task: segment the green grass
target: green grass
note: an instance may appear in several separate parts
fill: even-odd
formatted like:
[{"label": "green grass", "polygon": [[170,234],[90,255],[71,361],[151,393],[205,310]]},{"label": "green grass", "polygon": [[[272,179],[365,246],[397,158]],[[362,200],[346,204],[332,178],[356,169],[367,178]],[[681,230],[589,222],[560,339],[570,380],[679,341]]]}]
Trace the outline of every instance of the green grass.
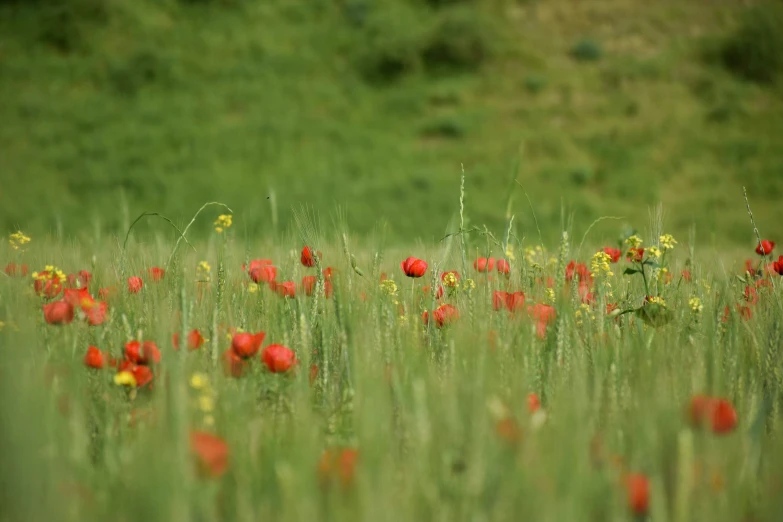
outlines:
[{"label": "green grass", "polygon": [[[780,351],[781,279],[775,274],[771,287],[761,287],[749,321],[732,312],[723,323],[723,308],[742,304],[741,259],[722,251],[722,267],[714,252],[684,239],[663,260],[675,277],[670,284],[650,283],[666,301],[673,321],[658,328],[647,326],[631,312],[616,319],[606,315],[604,303],[617,301],[621,310],[639,307],[645,292],[639,276],[622,276],[627,261],[612,266],[613,276],[595,280],[595,306],[581,306],[576,285],[564,282],[564,264],[577,255],[581,234],[550,252],[526,253],[538,241],[511,241],[515,255],[508,278],[463,269],[460,239],[388,249],[382,237],[354,237],[340,216],[334,223],[298,212],[299,235],[280,235],[271,242],[243,232],[244,224],[237,216],[227,234],[215,234],[194,243],[195,253],[182,246],[160,283],[146,277],[149,266],[164,266],[175,244],[166,235],[133,231],[125,251],[121,239],[93,236],[80,241],[35,235],[23,254],[0,246],[3,257],[39,270],[51,263],[70,273],[87,268],[94,277],[89,289],[117,286],[106,323],[91,328],[80,319],[61,327],[45,324],[31,278],[0,277],[0,342],[5,349],[0,365],[0,444],[5,449],[0,480],[1,520],[520,520],[631,520],[624,483],[625,473],[642,473],[650,480],[650,516],[652,520],[695,521],[778,520],[781,510],[783,362]],[[281,298],[264,285],[252,293],[241,264],[258,257],[274,259],[280,282],[318,273],[299,264],[302,238],[323,253],[319,267],[334,267],[334,295],[329,299],[307,297]],[[90,370],[81,361],[89,344],[118,357],[130,339],[155,340],[163,353],[151,388],[132,393],[113,383],[114,369]],[[266,332],[265,344],[282,343],[295,351],[301,365],[289,374],[268,373],[256,356],[243,378],[225,377],[219,358],[230,345],[229,328]],[[693,394],[725,396],[736,408],[739,421],[733,433],[718,435],[690,426],[685,412]],[[462,272],[460,290],[443,298],[460,310],[459,320],[443,329],[425,327],[419,315],[435,301],[421,289],[447,268]],[[204,429],[222,437],[230,448],[230,468],[219,478],[205,478],[196,473],[187,438],[190,429]],[[552,302],[558,314],[542,339],[527,312],[492,311],[494,290],[525,291],[527,305]],[[359,455],[352,483],[344,488],[336,478],[325,484],[317,469],[325,449],[354,447]],[[214,425],[208,426],[197,398],[204,393],[187,385],[195,372],[207,374],[214,394]],[[198,351],[172,351],[171,334],[197,328],[209,339]],[[430,262],[423,279],[404,278],[398,263],[411,254]],[[464,246],[468,262],[487,251],[485,239],[473,233]],[[604,237],[598,234],[589,237],[578,259],[588,263]],[[546,421],[527,412],[528,393],[539,395]],[[377,284],[382,271],[397,282],[397,294],[388,296]],[[125,279],[140,274],[146,282],[141,294],[128,294]],[[658,216],[641,235],[651,247],[662,226]],[[209,283],[196,267],[204,259],[212,266]],[[504,437],[499,422],[517,427],[517,437]],[[553,301],[541,281],[549,276],[556,282]],[[678,276],[687,262],[693,277],[689,283]],[[704,310],[694,313],[688,301],[699,297]],[[309,383],[309,367],[319,365],[318,379]],[[364,276],[351,269],[351,253]],[[209,223],[213,209],[199,219]]]},{"label": "green grass", "polygon": [[[671,230],[683,237],[694,224],[714,245],[752,245],[740,194],[745,185],[761,222],[778,223],[783,154],[775,139],[782,131],[780,87],[747,84],[702,58],[704,46],[733,32],[743,7],[667,0],[650,5],[624,0],[575,5],[571,2],[475,2],[432,9],[417,2],[310,2],[187,2],[117,1],[94,13],[93,0],[79,0],[70,18],[47,17],[41,4],[16,3],[0,6],[0,106],[3,185],[0,194],[0,222],[9,232],[18,227],[47,234],[63,227],[70,236],[123,230],[128,215],[155,209],[177,221],[194,212],[191,202],[217,198],[240,210],[247,229],[279,235],[291,224],[288,208],[305,202],[326,215],[338,204],[347,208],[353,230],[366,235],[378,219],[387,219],[392,240],[437,239],[455,209],[453,188],[464,163],[471,196],[465,210],[473,222],[502,227],[497,208],[515,171],[531,200],[542,230],[551,238],[561,228],[563,208],[579,227],[602,215],[619,215],[636,224],[660,200],[672,214]],[[393,81],[369,81],[361,67],[369,58],[403,70]],[[533,225],[525,197],[518,190],[512,210],[528,235]],[[570,53],[581,42],[593,42],[602,49],[598,61],[578,61]],[[456,42],[449,55],[430,45],[428,53],[416,54],[441,26],[440,42]],[[483,55],[460,43],[469,37],[489,43]],[[428,62],[428,56],[450,61],[445,69]],[[64,51],[58,43],[64,37],[75,43]],[[277,216],[266,198],[274,192]],[[475,68],[475,56],[487,56]]]}]

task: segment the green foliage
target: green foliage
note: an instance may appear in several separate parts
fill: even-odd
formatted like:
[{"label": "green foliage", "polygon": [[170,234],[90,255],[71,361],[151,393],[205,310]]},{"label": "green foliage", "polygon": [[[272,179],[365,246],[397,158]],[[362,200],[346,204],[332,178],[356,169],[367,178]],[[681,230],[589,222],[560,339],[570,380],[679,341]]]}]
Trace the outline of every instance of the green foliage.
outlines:
[{"label": "green foliage", "polygon": [[783,12],[783,5],[779,3],[764,3],[747,10],[734,34],[727,38],[721,50],[721,57],[725,67],[735,74],[746,79],[762,83],[769,83],[776,79],[783,71]]},{"label": "green foliage", "polygon": [[596,40],[589,38],[583,38],[576,43],[571,49],[570,54],[575,60],[587,62],[599,60],[603,54],[602,46]]},{"label": "green foliage", "polygon": [[491,56],[493,49],[493,40],[496,36],[492,22],[477,9],[466,7],[459,7],[446,10],[441,14],[431,35],[422,53],[423,60],[428,70],[436,72],[448,72],[475,71]]},{"label": "green foliage", "polygon": [[357,46],[359,68],[364,78],[374,83],[385,84],[399,79],[403,76],[419,71],[421,64],[421,52],[426,44],[429,28],[426,21],[422,19],[420,12],[405,2],[385,2],[373,8],[363,27],[360,40]]},{"label": "green foliage", "polygon": [[[522,182],[534,208],[517,191],[510,210],[521,235],[529,237],[538,222],[543,234],[555,232],[572,215],[575,223],[591,222],[600,215],[637,216],[660,200],[671,211],[673,232],[684,236],[695,224],[700,241],[743,245],[752,239],[740,194],[746,185],[759,223],[777,223],[783,151],[774,138],[783,134],[783,99],[713,68],[693,56],[702,39],[686,38],[695,26],[708,35],[725,35],[744,8],[732,4],[694,5],[673,12],[670,3],[658,3],[628,17],[620,0],[608,11],[588,2],[579,13],[557,0],[552,4],[477,0],[433,7],[422,0],[213,1],[200,7],[177,0],[41,0],[0,5],[0,120],[1,230],[14,231],[18,225],[36,232],[61,230],[74,235],[123,232],[126,216],[156,209],[177,222],[195,211],[196,202],[215,198],[242,209],[248,229],[275,236],[291,226],[291,206],[307,203],[327,215],[339,202],[359,234],[371,234],[378,220],[387,220],[390,241],[443,237],[449,217],[456,213],[454,184],[464,165],[467,191],[465,218],[500,230],[507,221],[497,211],[499,200],[506,201],[510,175]],[[609,49],[596,67],[585,67],[563,56],[586,31]],[[585,27],[585,19],[614,11],[609,32]],[[41,38],[51,29],[57,46]]]}]

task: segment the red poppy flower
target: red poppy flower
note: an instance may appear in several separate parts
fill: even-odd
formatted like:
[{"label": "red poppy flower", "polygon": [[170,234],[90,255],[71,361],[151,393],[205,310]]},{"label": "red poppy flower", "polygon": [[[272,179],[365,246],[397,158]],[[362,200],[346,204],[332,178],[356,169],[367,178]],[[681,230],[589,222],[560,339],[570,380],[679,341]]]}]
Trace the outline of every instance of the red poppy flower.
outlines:
[{"label": "red poppy flower", "polygon": [[527,402],[529,413],[533,414],[534,413],[539,410],[541,406],[539,396],[535,393],[529,393],[527,397]]},{"label": "red poppy flower", "polygon": [[316,255],[320,260],[321,256],[321,252],[320,251],[314,254],[312,248],[308,246],[304,246],[301,253],[300,260],[302,265],[306,267],[311,267],[315,266],[316,262],[315,257]]},{"label": "red poppy flower", "polygon": [[[189,350],[196,350],[201,347],[205,343],[205,339],[198,329],[192,329],[188,334],[186,339]],[[172,336],[172,345],[175,350],[180,350],[180,339],[179,332],[175,332]]]},{"label": "red poppy flower", "polygon": [[[446,271],[441,274],[441,280],[443,284],[450,287],[454,287],[460,279],[459,272],[451,270],[453,271]],[[453,276],[453,281],[451,277],[446,277],[450,274],[454,275]]]},{"label": "red poppy flower", "polygon": [[[459,317],[459,310],[454,306],[448,303],[442,305],[432,312],[437,328],[442,328],[456,321]],[[425,324],[427,324],[430,316],[426,310],[422,315]]]},{"label": "red poppy flower", "polygon": [[590,292],[590,286],[584,282],[580,282],[578,289],[578,293],[580,297],[581,302],[585,304],[592,304],[594,301],[594,294]]},{"label": "red poppy flower", "polygon": [[759,297],[756,288],[752,286],[746,286],[744,290],[743,296],[745,301],[751,305],[755,305],[758,301]]},{"label": "red poppy flower", "polygon": [[132,363],[140,365],[157,364],[161,361],[161,357],[160,351],[155,343],[151,341],[145,341],[142,343],[136,340],[126,343],[124,353],[126,360]]},{"label": "red poppy flower", "polygon": [[690,271],[686,270],[683,270],[681,273],[682,277],[686,282],[690,282],[691,280],[691,275]]},{"label": "red poppy flower", "polygon": [[333,480],[339,480],[344,489],[348,487],[353,483],[359,455],[358,450],[353,448],[343,448],[341,449],[326,449],[322,455],[318,465],[318,471],[322,484],[326,486]]},{"label": "red poppy flower", "polygon": [[64,290],[63,296],[63,300],[67,302],[75,308],[81,308],[85,310],[91,307],[95,302],[94,298],[89,293],[88,288],[80,288],[78,289],[68,288]]},{"label": "red poppy flower", "polygon": [[156,282],[160,281],[164,278],[165,274],[165,270],[159,267],[152,267],[148,269],[148,273],[152,281]]},{"label": "red poppy flower", "polygon": [[269,288],[282,297],[287,297],[294,298],[296,292],[295,283],[291,281],[287,281],[282,283],[278,283],[273,281],[269,283]]},{"label": "red poppy flower", "polygon": [[508,275],[510,271],[510,267],[508,262],[504,259],[500,259],[498,260],[497,261],[497,272],[505,275]]},{"label": "red poppy flower", "polygon": [[716,434],[723,434],[728,433],[734,430],[738,422],[736,410],[728,400],[704,395],[696,395],[691,400],[689,411],[690,422],[697,427],[706,427]]},{"label": "red poppy flower", "polygon": [[245,370],[248,366],[249,359],[247,360],[242,358],[235,353],[233,349],[227,349],[222,355],[225,374],[232,376],[235,378],[241,378]]},{"label": "red poppy flower", "polygon": [[272,265],[262,265],[249,269],[249,275],[251,280],[257,284],[264,283],[273,283],[277,274],[277,268]]},{"label": "red poppy flower", "polygon": [[25,264],[19,265],[14,264],[16,263],[10,263],[6,265],[4,270],[7,275],[13,277],[18,275],[21,276],[27,276],[29,271],[29,266]]},{"label": "red poppy flower", "polygon": [[229,466],[229,462],[230,452],[227,443],[221,438],[217,436],[206,432],[196,431],[191,431],[190,436],[190,445],[191,451],[196,460],[199,472],[203,475],[214,478],[218,478],[226,472]]},{"label": "red poppy flower", "polygon": [[272,344],[264,348],[261,357],[263,362],[272,373],[284,373],[291,369],[297,362],[294,352],[285,346],[278,344]]},{"label": "red poppy flower", "polygon": [[644,254],[645,248],[631,248],[626,254],[626,258],[630,261],[637,262],[642,262]]},{"label": "red poppy flower", "polygon": [[536,332],[538,337],[542,339],[546,337],[547,327],[551,322],[553,322],[556,316],[556,310],[552,306],[539,303],[528,307],[528,313],[532,318],[536,320]]},{"label": "red poppy flower", "polygon": [[615,310],[618,309],[618,305],[615,303],[607,303],[606,306],[606,314],[609,315]]},{"label": "red poppy flower", "polygon": [[605,247],[602,251],[609,256],[612,263],[617,263],[622,255],[622,250],[610,247]]},{"label": "red poppy flower", "polygon": [[522,291],[512,292],[495,291],[493,294],[493,308],[497,311],[504,307],[511,312],[515,312],[523,307],[525,300],[525,295]]},{"label": "red poppy flower", "polygon": [[103,354],[97,347],[93,346],[89,346],[84,358],[84,362],[85,366],[95,369],[102,369],[105,363]]},{"label": "red poppy flower", "polygon": [[402,261],[400,265],[402,269],[406,276],[414,278],[418,278],[423,276],[427,269],[428,265],[425,261],[411,256],[406,259],[407,260]]},{"label": "red poppy flower", "polygon": [[127,279],[128,292],[134,294],[140,292],[143,286],[143,282],[141,278],[137,276],[132,276]]},{"label": "red poppy flower", "polygon": [[49,324],[56,325],[67,324],[71,323],[74,317],[74,308],[70,303],[63,301],[56,301],[42,306],[45,321]]},{"label": "red poppy flower", "polygon": [[102,324],[105,322],[108,309],[108,303],[105,302],[93,301],[89,307],[83,309],[88,323],[92,326],[97,326]]},{"label": "red poppy flower", "polygon": [[760,242],[757,246],[755,250],[757,254],[763,256],[771,254],[774,248],[775,244],[774,242],[765,239]]},{"label": "red poppy flower", "polygon": [[575,275],[578,277],[579,281],[583,281],[587,282],[592,280],[592,275],[584,263],[578,263],[572,260],[569,263],[566,268],[566,281],[572,281]]},{"label": "red poppy flower", "polygon": [[775,263],[774,261],[774,271],[780,275],[783,275],[783,255],[781,255]]},{"label": "red poppy flower", "polygon": [[328,268],[323,269],[322,273],[325,280],[330,281],[335,270],[331,267],[326,267]]},{"label": "red poppy flower", "polygon": [[141,388],[151,384],[154,376],[152,370],[148,366],[132,364],[123,368],[121,364],[120,371],[129,371],[133,376],[136,382],[136,387]]},{"label": "red poppy flower", "polygon": [[66,279],[67,279],[67,286],[70,288],[84,288],[88,287],[92,279],[92,274],[86,270],[82,270],[77,273],[73,274],[69,274]]},{"label": "red poppy flower", "polygon": [[60,294],[63,289],[63,281],[56,275],[46,270],[39,273],[34,283],[34,288],[36,293],[49,299],[52,299]]},{"label": "red poppy flower", "polygon": [[489,258],[480,257],[475,260],[473,265],[475,269],[479,272],[489,272],[493,270],[495,263],[495,259],[491,257]]},{"label": "red poppy flower", "polygon": [[650,492],[649,491],[649,481],[644,475],[637,473],[629,473],[625,479],[625,483],[627,491],[628,505],[631,512],[638,516],[642,516],[648,513]]},{"label": "red poppy flower", "polygon": [[232,339],[232,349],[237,356],[247,359],[254,356],[260,349],[265,337],[265,332],[259,332],[255,334],[245,333],[235,334]]},{"label": "red poppy flower", "polygon": [[317,284],[317,280],[316,276],[311,275],[307,276],[304,276],[302,280],[302,286],[304,293],[308,296],[312,296],[315,290],[316,284]]}]

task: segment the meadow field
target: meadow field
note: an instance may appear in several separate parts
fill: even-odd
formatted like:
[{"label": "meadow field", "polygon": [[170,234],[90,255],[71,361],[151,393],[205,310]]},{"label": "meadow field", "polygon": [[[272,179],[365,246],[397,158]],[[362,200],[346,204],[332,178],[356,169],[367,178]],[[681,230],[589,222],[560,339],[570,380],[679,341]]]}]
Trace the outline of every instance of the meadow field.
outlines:
[{"label": "meadow field", "polygon": [[[730,266],[716,264],[713,252],[664,231],[659,210],[640,231],[616,240],[562,232],[555,250],[544,249],[539,241],[458,226],[441,241],[387,249],[382,233],[358,240],[345,225],[343,214],[320,218],[307,208],[295,211],[296,232],[261,242],[247,235],[222,205],[215,204],[194,217],[214,224],[210,238],[199,242],[137,239],[131,229],[125,237],[79,242],[14,233],[1,250],[9,262],[0,281],[2,421],[2,520],[217,520],[567,520],[778,521],[783,513],[783,360],[781,328],[783,256],[775,257],[775,242],[765,239]],[[171,226],[158,216],[141,216],[161,230]]]},{"label": "meadow field", "polygon": [[783,206],[783,6],[776,1],[630,0],[0,0],[0,522],[303,521],[782,522],[783,518],[783,259]]}]

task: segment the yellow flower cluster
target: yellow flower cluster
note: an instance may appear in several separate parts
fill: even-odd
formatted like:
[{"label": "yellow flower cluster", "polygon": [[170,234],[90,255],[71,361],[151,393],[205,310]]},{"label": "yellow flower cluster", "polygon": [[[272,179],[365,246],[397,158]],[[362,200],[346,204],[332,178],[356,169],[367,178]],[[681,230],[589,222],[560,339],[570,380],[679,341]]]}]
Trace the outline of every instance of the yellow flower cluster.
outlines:
[{"label": "yellow flower cluster", "polygon": [[466,291],[471,291],[471,290],[475,289],[476,285],[475,281],[471,278],[467,278],[464,282],[464,287]]},{"label": "yellow flower cluster", "polygon": [[666,307],[666,303],[662,297],[656,296],[651,296],[653,297],[648,297],[647,301],[651,304],[655,304],[665,308]]},{"label": "yellow flower cluster", "polygon": [[213,426],[215,421],[212,413],[215,408],[215,393],[211,386],[208,375],[201,373],[195,373],[191,376],[189,384],[191,388],[199,392],[196,402],[197,407],[203,413],[203,423],[207,426]]},{"label": "yellow flower cluster", "polygon": [[516,259],[514,253],[513,246],[510,244],[508,244],[505,253],[506,258],[510,261],[514,261]]},{"label": "yellow flower cluster", "polygon": [[530,267],[536,269],[541,268],[539,261],[542,261],[544,257],[544,252],[542,246],[538,245],[534,247],[526,247],[524,251],[525,260]]},{"label": "yellow flower cluster", "polygon": [[703,308],[703,305],[700,299],[700,298],[694,296],[689,299],[688,304],[691,309],[694,313],[698,313],[702,312]]},{"label": "yellow flower cluster", "polygon": [[607,277],[611,277],[614,275],[611,269],[610,263],[611,261],[611,256],[603,251],[600,251],[593,255],[591,262],[591,271],[593,275],[597,277],[602,271]]},{"label": "yellow flower cluster", "polygon": [[210,275],[211,271],[211,267],[207,261],[203,260],[198,263],[197,269],[197,280],[201,282],[209,282],[211,279]]},{"label": "yellow flower cluster", "polygon": [[629,237],[624,241],[632,248],[638,248],[643,242],[643,241],[640,237],[636,235],[633,235]]},{"label": "yellow flower cluster", "polygon": [[386,279],[380,282],[380,286],[381,290],[387,295],[393,297],[397,295],[398,288],[394,280],[390,279]]},{"label": "yellow flower cluster", "polygon": [[595,320],[595,316],[592,312],[592,310],[588,304],[584,303],[580,305],[579,309],[575,311],[576,323],[578,326],[583,324],[583,318],[586,317],[591,320]]},{"label": "yellow flower cluster", "polygon": [[226,229],[232,227],[232,215],[220,215],[214,223],[216,232],[221,233]]},{"label": "yellow flower cluster", "polygon": [[18,250],[26,244],[30,242],[31,238],[27,236],[21,231],[17,231],[9,236],[9,244],[14,250]]},{"label": "yellow flower cluster", "polygon": [[33,272],[32,277],[36,280],[49,280],[58,279],[62,281],[66,280],[66,275],[58,268],[49,264],[44,267],[44,271],[40,272]]},{"label": "yellow flower cluster", "polygon": [[121,386],[125,386],[136,387],[137,383],[135,378],[131,372],[127,371],[122,371],[115,374],[113,380],[116,385]]},{"label": "yellow flower cluster", "polygon": [[444,286],[452,288],[457,288],[459,285],[457,278],[453,272],[450,272],[445,274],[443,278],[443,282]]},{"label": "yellow flower cluster", "polygon": [[661,247],[665,251],[674,249],[677,242],[671,234],[665,234],[660,236],[659,240]]},{"label": "yellow flower cluster", "polygon": [[648,248],[644,251],[650,256],[648,257],[656,259],[660,257],[661,257],[661,250],[654,246],[652,246]]},{"label": "yellow flower cluster", "polygon": [[546,296],[549,303],[554,303],[555,301],[555,292],[553,288],[547,288],[546,291]]}]

